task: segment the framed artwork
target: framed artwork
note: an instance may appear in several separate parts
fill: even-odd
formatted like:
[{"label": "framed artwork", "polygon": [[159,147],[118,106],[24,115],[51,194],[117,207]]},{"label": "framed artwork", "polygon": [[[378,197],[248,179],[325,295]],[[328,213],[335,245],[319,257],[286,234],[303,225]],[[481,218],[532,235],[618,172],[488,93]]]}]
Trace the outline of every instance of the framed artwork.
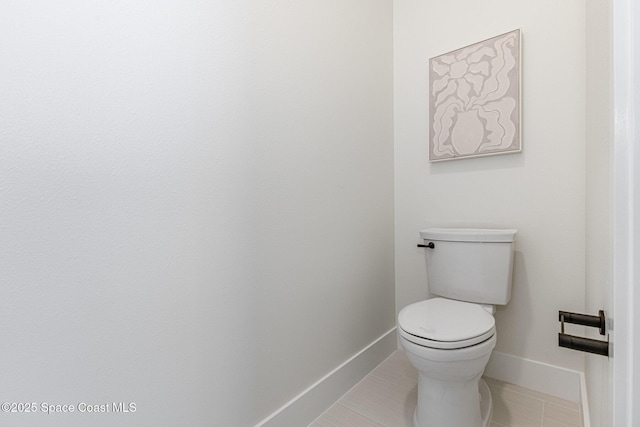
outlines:
[{"label": "framed artwork", "polygon": [[429,59],[429,158],[431,162],[508,153],[520,152],[522,148],[521,133],[521,104],[520,100],[521,86],[521,33],[519,29]]}]

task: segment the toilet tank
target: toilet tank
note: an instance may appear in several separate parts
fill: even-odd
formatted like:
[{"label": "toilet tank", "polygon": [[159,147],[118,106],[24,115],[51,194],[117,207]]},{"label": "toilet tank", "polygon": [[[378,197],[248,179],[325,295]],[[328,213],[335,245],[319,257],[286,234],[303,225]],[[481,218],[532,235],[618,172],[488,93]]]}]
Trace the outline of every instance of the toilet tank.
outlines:
[{"label": "toilet tank", "polygon": [[426,253],[428,282],[431,293],[444,297],[463,301],[488,304],[506,305],[511,297],[514,249],[517,229],[471,229],[449,228],[432,228],[420,231],[420,235],[426,244],[433,243],[433,248],[425,248]]}]

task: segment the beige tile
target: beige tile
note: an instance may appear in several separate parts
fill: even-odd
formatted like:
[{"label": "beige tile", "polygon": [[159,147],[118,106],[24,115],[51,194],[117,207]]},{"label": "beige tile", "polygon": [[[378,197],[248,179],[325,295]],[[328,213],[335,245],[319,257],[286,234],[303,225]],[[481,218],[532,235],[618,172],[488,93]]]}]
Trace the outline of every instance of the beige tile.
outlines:
[{"label": "beige tile", "polygon": [[382,386],[383,385],[386,387],[394,387],[402,381],[403,377],[390,377],[390,376],[374,372],[370,372],[369,376],[371,380]]},{"label": "beige tile", "polygon": [[392,426],[396,424],[401,425],[401,421],[405,419],[407,413],[412,413],[415,408],[417,397],[417,386],[411,387],[396,385],[390,385],[371,375],[363,380],[338,402],[373,419],[383,424]]},{"label": "beige tile", "polygon": [[573,424],[568,424],[554,420],[546,419],[543,421],[542,427],[574,427],[577,425]]},{"label": "beige tile", "polygon": [[545,395],[545,402],[554,404],[558,406],[578,412],[582,411],[580,403],[567,400],[552,396]]},{"label": "beige tile", "polygon": [[379,423],[357,412],[338,403],[334,405],[311,424],[309,427],[340,427],[344,426],[363,427],[384,427],[384,424]]},{"label": "beige tile", "polygon": [[[417,372],[401,350],[395,352],[313,423],[310,427],[413,427],[413,415],[417,400]],[[493,416],[489,427],[573,427],[580,426],[580,404],[574,403],[493,379],[485,378],[491,390],[493,399]]]},{"label": "beige tile", "polygon": [[376,375],[391,381],[396,382],[407,376],[413,375],[417,376],[417,372],[405,355],[403,351],[397,350],[382,363],[371,372],[372,375]]},{"label": "beige tile", "polygon": [[404,390],[418,389],[417,388],[418,381],[417,376],[415,377],[405,377],[400,380],[396,385],[399,389]]},{"label": "beige tile", "polygon": [[571,410],[580,411],[580,403],[574,402],[529,389],[523,387],[508,383],[493,379],[489,379],[488,384],[493,384],[502,386],[506,389],[511,390],[548,402],[564,407]]},{"label": "beige tile", "polygon": [[540,427],[542,423],[542,412],[513,403],[501,404],[494,401],[492,421],[511,427]]},{"label": "beige tile", "polygon": [[494,405],[499,404],[509,406],[509,404],[514,404],[520,407],[528,408],[536,412],[542,413],[544,401],[540,399],[505,387],[499,384],[489,384],[493,399]]},{"label": "beige tile", "polygon": [[503,424],[509,427],[519,426],[534,427],[532,426],[540,427],[542,422],[542,415],[544,402],[541,400],[505,387],[504,383],[494,382],[487,382],[492,393],[493,407],[493,413],[492,420]]},{"label": "beige tile", "polygon": [[581,416],[579,412],[575,411],[550,403],[545,403],[543,413],[543,417],[545,422],[550,421],[548,422],[563,423],[559,425],[570,426],[580,426],[581,422]]}]

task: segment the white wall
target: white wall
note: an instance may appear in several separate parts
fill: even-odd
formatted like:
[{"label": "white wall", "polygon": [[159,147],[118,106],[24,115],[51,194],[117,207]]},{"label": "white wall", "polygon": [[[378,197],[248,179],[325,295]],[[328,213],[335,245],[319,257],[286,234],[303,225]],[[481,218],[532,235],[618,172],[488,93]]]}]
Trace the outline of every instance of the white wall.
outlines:
[{"label": "white wall", "polygon": [[2,414],[3,423],[14,425],[252,425],[392,327],[394,323],[391,5],[389,1],[278,2],[76,1],[10,2],[0,16],[0,199],[0,316],[2,401],[62,404],[136,402],[135,414]]},{"label": "white wall", "polygon": [[253,337],[256,372],[256,420],[279,406],[394,326],[393,181],[392,6],[388,0],[315,1],[256,2],[256,118],[256,161],[252,166],[256,178],[253,189],[253,217],[258,228],[252,237],[255,249],[246,255],[256,264],[255,297],[257,301]]},{"label": "white wall", "polygon": [[[512,301],[496,313],[498,340],[497,351],[579,371],[583,370],[583,354],[557,347],[558,309],[582,311],[585,303],[585,9],[583,1],[523,1],[499,0],[490,2],[397,0],[394,4],[395,181],[396,227],[396,310],[427,296],[424,253],[415,247],[420,229],[430,226],[455,225],[485,225],[518,228],[518,236]],[[430,164],[427,159],[428,125],[427,85],[428,58],[521,27],[523,56],[522,97],[523,153]]]},{"label": "white wall", "polygon": [[[612,288],[612,224],[611,220],[612,198],[612,159],[613,129],[611,61],[612,46],[611,1],[586,2],[587,72],[586,96],[587,94],[586,154],[586,313],[595,314],[603,308],[608,316],[612,316],[611,292]],[[591,423],[595,426],[605,426],[612,424],[611,397],[613,388],[609,381],[610,366],[608,358],[587,354],[585,360],[585,368]],[[608,340],[593,329],[587,328],[587,336],[599,340]]]}]

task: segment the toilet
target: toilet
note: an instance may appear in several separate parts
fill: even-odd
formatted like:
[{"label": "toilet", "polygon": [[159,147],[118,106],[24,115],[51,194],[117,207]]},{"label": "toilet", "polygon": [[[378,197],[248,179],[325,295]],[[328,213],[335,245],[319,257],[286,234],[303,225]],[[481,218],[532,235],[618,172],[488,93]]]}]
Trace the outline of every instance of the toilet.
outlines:
[{"label": "toilet", "polygon": [[399,341],[409,360],[418,371],[418,399],[414,419],[414,427],[486,427],[491,422],[492,400],[489,388],[481,378],[496,342],[494,313],[496,305],[506,305],[511,297],[514,248],[517,229],[484,229],[432,228],[420,231],[426,253],[428,287],[434,298],[408,305],[401,310],[398,316]]}]

